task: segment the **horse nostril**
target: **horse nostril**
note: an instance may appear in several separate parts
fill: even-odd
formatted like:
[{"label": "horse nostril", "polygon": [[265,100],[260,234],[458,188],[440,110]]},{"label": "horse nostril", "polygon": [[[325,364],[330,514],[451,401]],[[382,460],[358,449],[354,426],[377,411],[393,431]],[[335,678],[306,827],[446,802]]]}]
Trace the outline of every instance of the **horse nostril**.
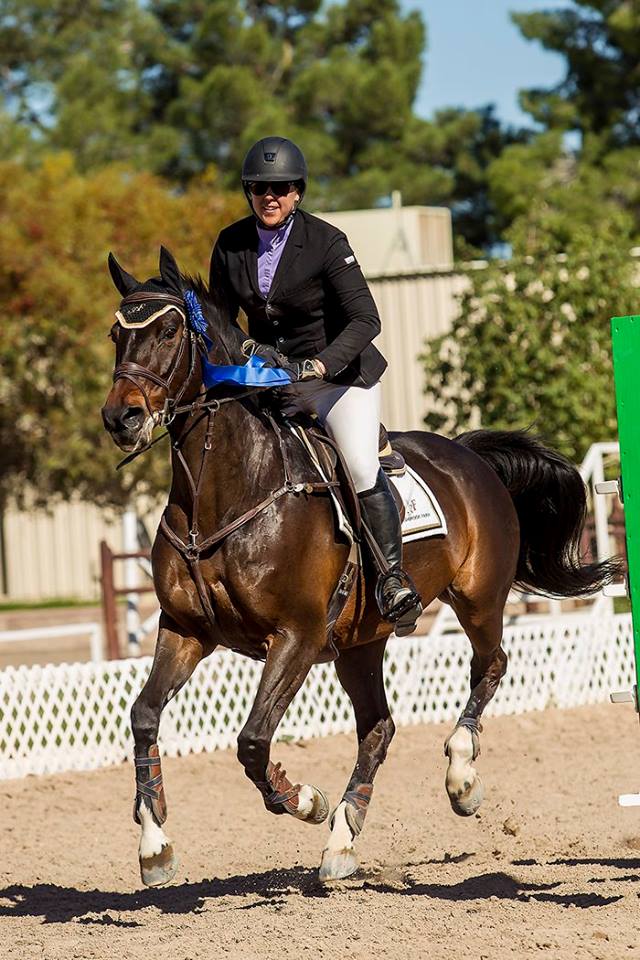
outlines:
[{"label": "horse nostril", "polygon": [[104,424],[107,430],[112,433],[130,432],[140,428],[144,422],[145,416],[143,408],[138,406],[116,406],[106,407],[102,407],[102,415]]},{"label": "horse nostril", "polygon": [[126,429],[131,430],[141,426],[145,417],[143,408],[138,406],[128,406],[123,412],[120,417],[120,422]]},{"label": "horse nostril", "polygon": [[106,429],[110,431],[114,431],[117,425],[118,419],[118,408],[104,406],[101,411],[102,415],[103,423]]}]

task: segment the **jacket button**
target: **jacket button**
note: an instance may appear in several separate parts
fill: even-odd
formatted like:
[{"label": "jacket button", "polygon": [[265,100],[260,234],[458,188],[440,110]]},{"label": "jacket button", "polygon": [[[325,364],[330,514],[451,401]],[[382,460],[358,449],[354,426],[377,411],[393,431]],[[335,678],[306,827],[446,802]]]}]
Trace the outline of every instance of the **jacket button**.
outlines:
[{"label": "jacket button", "polygon": [[278,337],[276,342],[280,344],[284,343],[284,338],[280,337]]},{"label": "jacket button", "polygon": [[277,320],[273,320],[272,322],[274,327],[278,327],[279,325],[279,321]]}]

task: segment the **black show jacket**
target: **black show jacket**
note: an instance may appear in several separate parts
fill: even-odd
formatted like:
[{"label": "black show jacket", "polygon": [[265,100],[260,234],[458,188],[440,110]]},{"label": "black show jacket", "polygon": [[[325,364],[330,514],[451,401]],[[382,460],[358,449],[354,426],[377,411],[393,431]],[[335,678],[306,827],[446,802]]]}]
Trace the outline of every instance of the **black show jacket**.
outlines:
[{"label": "black show jacket", "polygon": [[274,346],[291,359],[318,358],[325,365],[327,381],[348,385],[369,386],[377,382],[388,364],[371,341],[380,331],[380,320],[376,306],[361,270],[345,235],[334,226],[298,208],[295,214],[292,227],[266,299],[259,292],[257,266],[258,236],[255,217],[250,216],[234,223],[220,232],[211,257],[210,287],[225,296],[235,321],[240,306],[248,316],[250,337]]}]

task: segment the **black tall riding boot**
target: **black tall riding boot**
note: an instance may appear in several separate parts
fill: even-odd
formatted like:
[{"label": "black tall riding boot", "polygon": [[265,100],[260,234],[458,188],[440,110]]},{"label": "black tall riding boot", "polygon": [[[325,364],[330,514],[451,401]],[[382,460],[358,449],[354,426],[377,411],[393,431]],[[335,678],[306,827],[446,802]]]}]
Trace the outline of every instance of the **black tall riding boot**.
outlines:
[{"label": "black tall riding boot", "polygon": [[412,633],[416,626],[416,622],[422,611],[421,600],[408,576],[402,571],[402,539],[401,522],[395,500],[385,473],[380,469],[375,487],[358,495],[364,520],[370,531],[382,557],[376,556],[375,548],[371,549],[372,558],[378,573],[376,596],[381,613],[384,618],[396,624],[396,634],[400,636]]}]

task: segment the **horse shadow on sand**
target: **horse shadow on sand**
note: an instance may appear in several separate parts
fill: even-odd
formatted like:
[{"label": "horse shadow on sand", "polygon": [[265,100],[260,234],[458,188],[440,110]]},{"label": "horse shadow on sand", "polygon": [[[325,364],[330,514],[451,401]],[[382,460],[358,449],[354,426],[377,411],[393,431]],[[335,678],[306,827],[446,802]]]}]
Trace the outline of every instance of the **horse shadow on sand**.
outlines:
[{"label": "horse shadow on sand", "polygon": [[[411,876],[411,868],[427,865],[442,866],[447,861],[431,860],[397,870],[391,880],[389,870],[362,870],[352,878],[337,885],[327,886],[319,883],[316,869],[300,866],[172,885],[164,888],[125,892],[102,890],[80,890],[50,883],[14,884],[0,889],[0,917],[41,917],[44,923],[77,921],[81,923],[133,927],[141,925],[134,919],[121,919],[118,914],[133,914],[151,907],[165,914],[186,915],[204,911],[208,901],[221,900],[220,910],[248,910],[268,906],[277,908],[293,896],[323,899],[338,895],[346,885],[354,892],[358,890],[386,895],[422,897],[428,900],[455,902],[502,900],[521,902],[535,901],[586,909],[605,906],[621,899],[619,895],[603,896],[593,891],[566,893],[557,890],[564,883],[559,881],[550,883],[526,882],[502,871],[481,873],[454,883],[418,882]],[[634,871],[640,866],[639,858],[594,861],[593,864]],[[537,865],[537,861],[514,861],[514,866]],[[568,860],[555,862],[573,866],[585,861]],[[615,878],[619,881],[638,879],[636,874]],[[242,902],[229,904],[228,898],[237,898]]]}]

